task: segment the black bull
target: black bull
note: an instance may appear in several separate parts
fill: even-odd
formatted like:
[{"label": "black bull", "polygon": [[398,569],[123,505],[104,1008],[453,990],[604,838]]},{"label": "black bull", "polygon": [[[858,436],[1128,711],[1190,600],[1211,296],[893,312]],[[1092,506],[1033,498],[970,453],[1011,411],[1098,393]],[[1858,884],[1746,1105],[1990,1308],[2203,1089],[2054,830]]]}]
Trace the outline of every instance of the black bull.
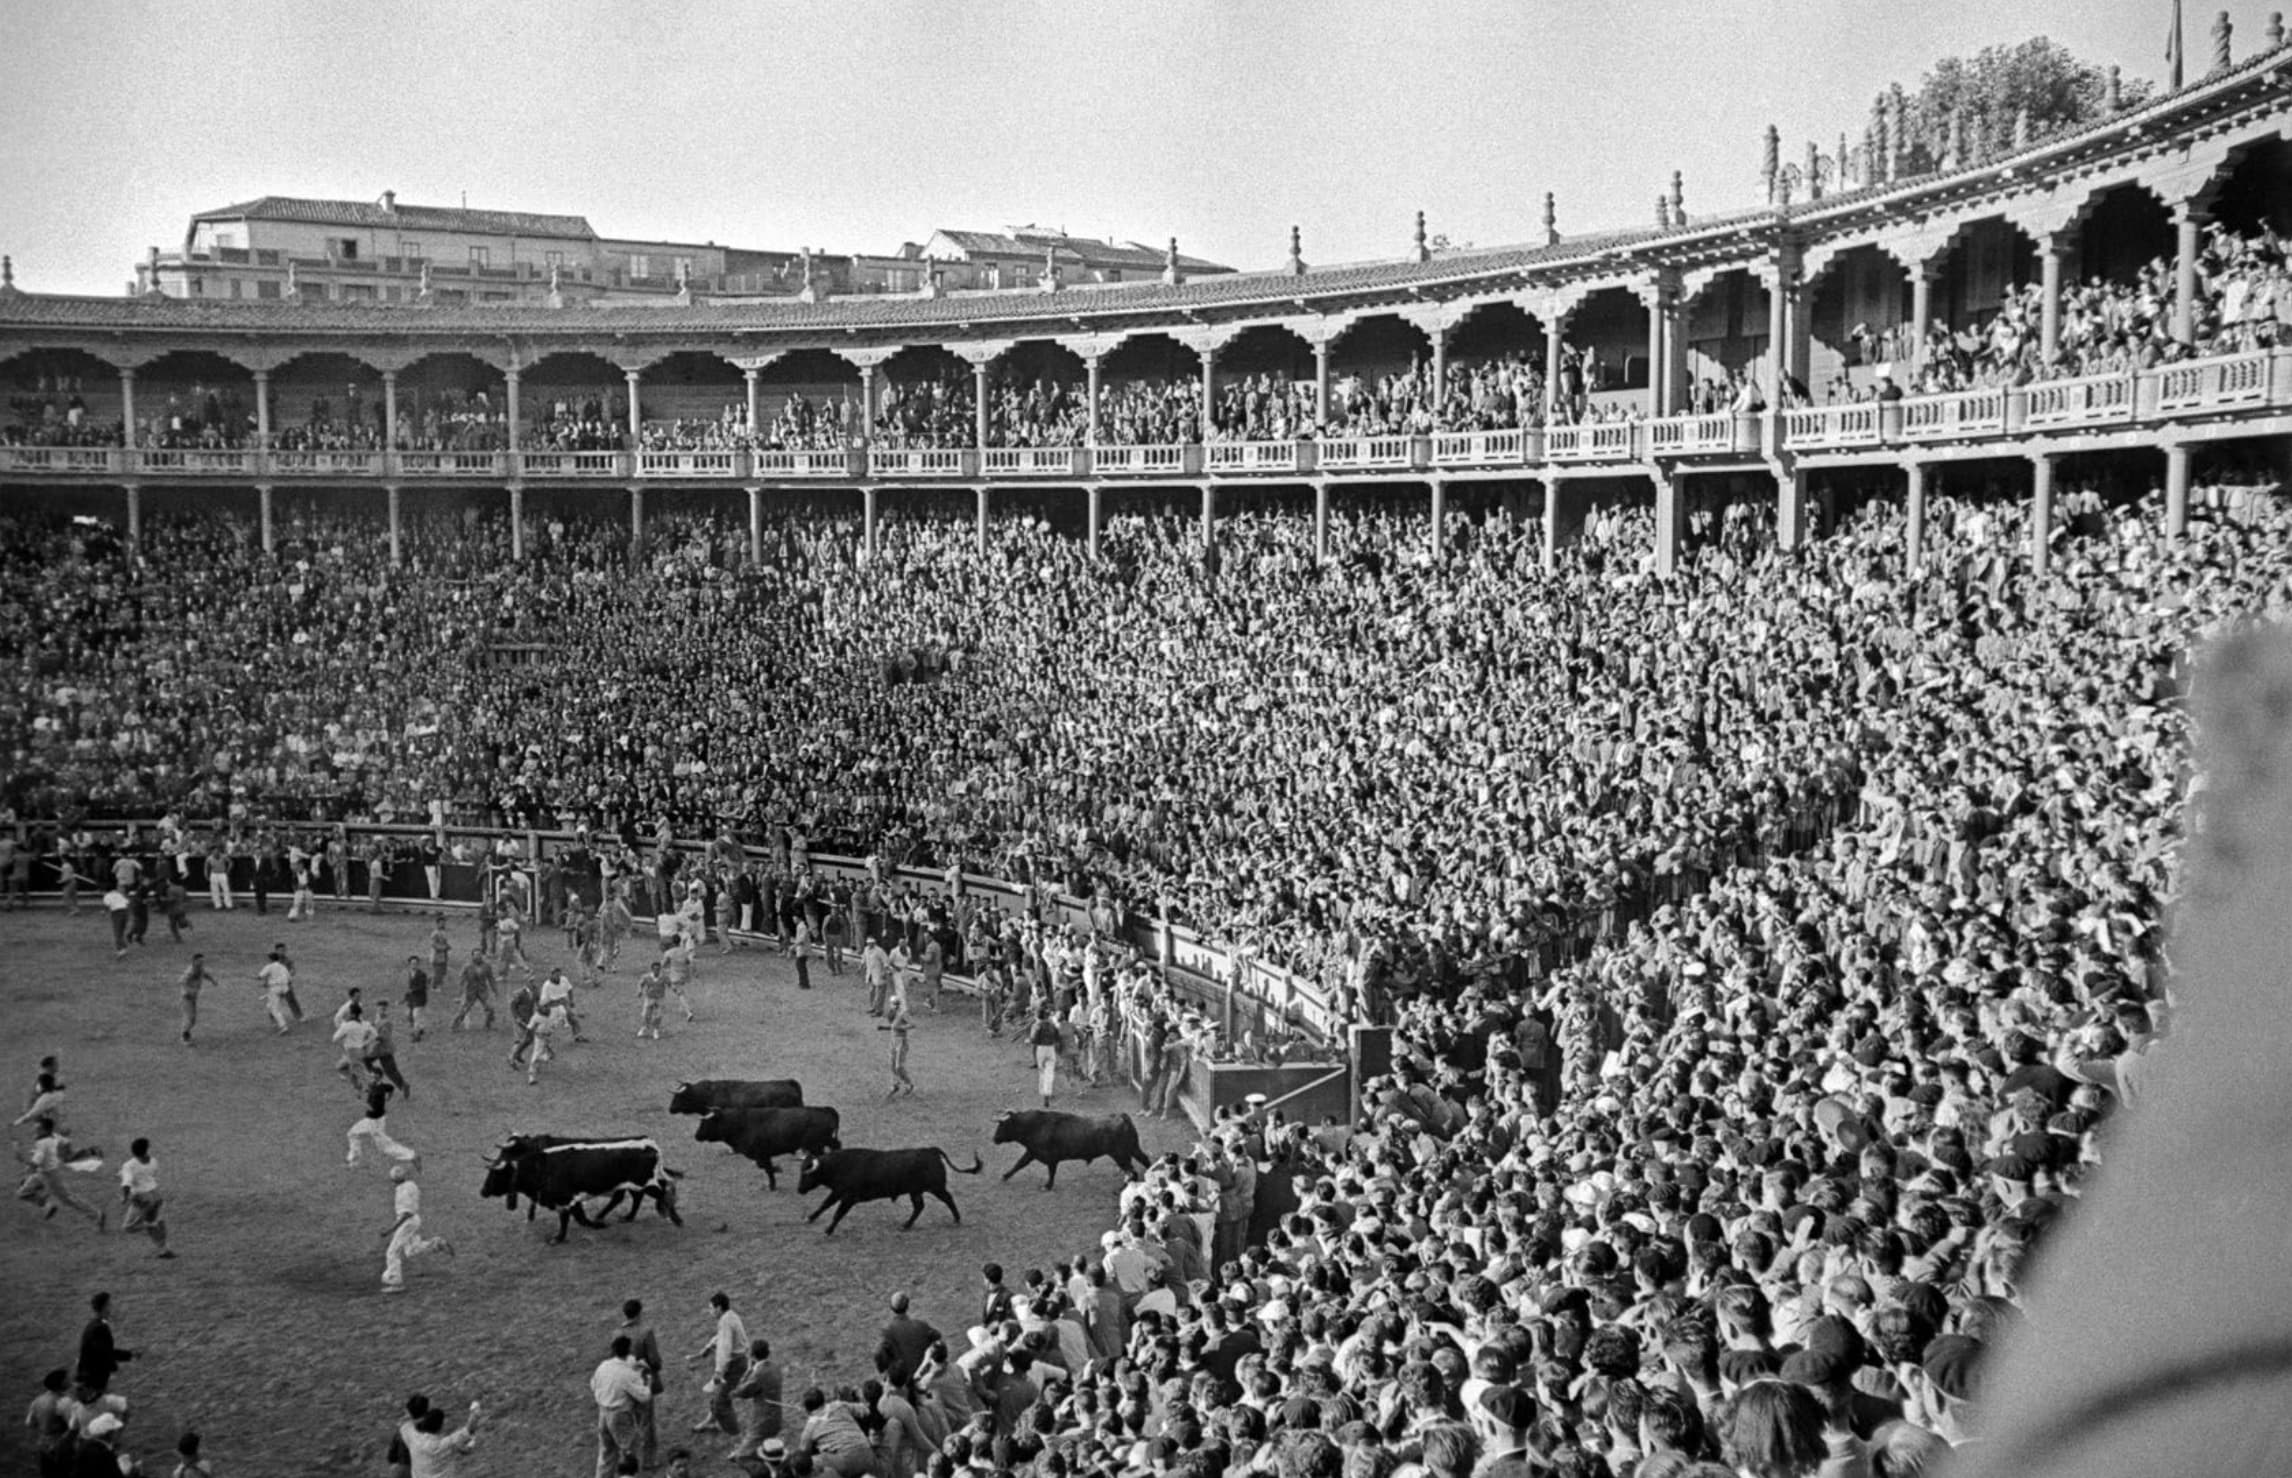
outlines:
[{"label": "black bull", "polygon": [[798,1190],[803,1194],[825,1186],[831,1194],[805,1218],[813,1221],[832,1206],[836,1210],[826,1229],[830,1236],[853,1205],[877,1199],[895,1200],[903,1196],[911,1200],[912,1212],[902,1229],[913,1227],[920,1216],[927,1193],[945,1204],[958,1224],[961,1220],[959,1209],[947,1189],[946,1170],[952,1168],[963,1174],[979,1174],[984,1165],[975,1154],[972,1167],[959,1167],[938,1147],[888,1150],[846,1148],[809,1158],[803,1164]]},{"label": "black bull", "polygon": [[840,1147],[840,1116],[836,1108],[815,1106],[798,1108],[714,1109],[703,1114],[694,1132],[695,1141],[720,1143],[764,1168],[770,1190],[777,1187],[775,1156],[792,1154],[815,1155]]},{"label": "black bull", "polygon": [[[674,1182],[682,1173],[663,1166],[658,1145],[650,1139],[522,1135],[509,1138],[487,1162],[488,1170],[480,1191],[483,1198],[501,1197],[512,1211],[521,1195],[527,1199],[529,1221],[538,1207],[558,1213],[561,1227],[553,1242],[565,1242],[572,1220],[593,1229],[625,1199],[630,1202],[625,1221],[633,1220],[649,1195],[662,1214],[681,1227]],[[594,1220],[582,1202],[591,1196],[609,1197]]]},{"label": "black bull", "polygon": [[1068,1160],[1087,1162],[1100,1157],[1110,1158],[1128,1177],[1144,1169],[1148,1162],[1139,1145],[1136,1128],[1127,1114],[1094,1118],[1047,1110],[1006,1111],[998,1120],[993,1142],[1020,1144],[1024,1152],[1002,1179],[1008,1180],[1030,1162],[1047,1166],[1046,1192],[1054,1187],[1058,1166]]},{"label": "black bull", "polygon": [[734,1108],[798,1107],[803,1105],[803,1090],[797,1079],[777,1080],[703,1080],[682,1082],[672,1092],[668,1110],[673,1114],[701,1114],[713,1109]]}]

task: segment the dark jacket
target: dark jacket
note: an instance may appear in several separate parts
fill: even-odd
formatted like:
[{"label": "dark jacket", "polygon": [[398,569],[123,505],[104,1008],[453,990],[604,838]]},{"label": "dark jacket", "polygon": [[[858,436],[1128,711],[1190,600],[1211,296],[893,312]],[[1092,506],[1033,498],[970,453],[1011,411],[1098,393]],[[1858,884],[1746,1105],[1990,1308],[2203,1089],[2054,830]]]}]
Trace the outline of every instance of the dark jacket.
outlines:
[{"label": "dark jacket", "polygon": [[100,1317],[90,1321],[83,1332],[74,1380],[100,1393],[107,1390],[110,1378],[121,1365],[135,1357],[135,1352],[117,1347],[109,1323]]}]

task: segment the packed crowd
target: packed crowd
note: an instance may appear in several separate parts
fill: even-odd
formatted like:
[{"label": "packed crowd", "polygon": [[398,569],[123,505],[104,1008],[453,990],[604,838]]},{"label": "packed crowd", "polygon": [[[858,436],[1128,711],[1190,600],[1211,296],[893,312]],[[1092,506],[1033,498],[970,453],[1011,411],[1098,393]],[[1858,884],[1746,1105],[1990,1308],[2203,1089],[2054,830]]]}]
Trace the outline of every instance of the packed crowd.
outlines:
[{"label": "packed crowd", "polygon": [[[1763,1478],[1918,1471],[1971,1426],[1984,1347],[2013,1312],[2020,1270],[2083,1187],[2106,1117],[2139,1093],[2150,1046],[2169,1024],[2159,923],[2178,886],[2187,647],[2211,630],[2292,608],[2292,516],[2275,497],[2198,500],[2238,511],[2165,541],[2154,509],[2066,491],[2052,580],[2031,586],[2020,506],[1935,499],[1922,566],[1903,573],[1899,509],[1875,503],[1795,557],[1774,548],[1755,509],[1700,516],[1685,571],[1654,579],[1647,513],[1603,508],[1555,573],[1541,570],[1538,531],[1493,509],[1432,562],[1418,521],[1365,512],[1333,521],[1334,570],[1314,566],[1306,522],[1270,513],[1229,519],[1210,581],[1175,518],[1113,521],[1103,570],[1045,527],[1011,524],[983,551],[962,526],[896,521],[867,561],[847,519],[790,519],[761,570],[734,573],[737,531],[702,519],[663,524],[644,568],[620,580],[616,530],[552,524],[517,568],[490,520],[414,525],[409,569],[387,572],[371,524],[293,526],[274,561],[229,519],[150,520],[136,570],[99,529],[16,518],[5,532],[13,803],[26,814],[95,803],[213,815],[296,778],[352,779],[362,810],[480,794],[516,817],[663,818],[680,833],[748,828],[781,844],[971,869],[1170,913],[1339,989],[1354,1015],[1398,1027],[1397,1058],[1361,1134],[1270,1120],[1228,1123],[1132,1188],[1103,1248],[987,1287],[974,1336],[792,1404],[780,1460],[846,1474],[1277,1472],[1679,1474],[1715,1458]],[[475,660],[497,638],[548,648],[510,671]],[[600,706],[627,722],[531,723]]]}]

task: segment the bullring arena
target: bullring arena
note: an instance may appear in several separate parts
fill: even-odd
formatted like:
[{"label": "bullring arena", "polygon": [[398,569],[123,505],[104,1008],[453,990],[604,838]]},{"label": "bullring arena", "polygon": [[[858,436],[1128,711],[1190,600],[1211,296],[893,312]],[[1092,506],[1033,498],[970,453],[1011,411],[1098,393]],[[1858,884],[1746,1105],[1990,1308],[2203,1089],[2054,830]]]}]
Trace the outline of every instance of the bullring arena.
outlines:
[{"label": "bullring arena", "polygon": [[[1797,148],[1767,129],[1748,195],[1706,211],[1668,171],[1651,227],[1578,230],[1552,194],[1522,194],[1518,246],[1453,245],[1417,213],[1402,256],[1315,266],[1298,227],[1274,269],[1027,227],[845,257],[601,238],[582,218],[274,195],[205,213],[111,298],[2,283],[0,1005],[23,1098],[0,1356],[29,1413],[5,1472],[533,1474],[687,1471],[887,1478],[1417,1478],[2285,1471],[2281,1139],[2230,1189],[2158,1190],[2220,1163],[2202,1114],[2230,1115],[2220,1005],[2282,967],[2263,888],[2271,651],[2292,595],[2292,58],[2278,18],[2179,31],[2168,73],[2154,83],[2032,43],[2016,65],[2059,70],[2053,103],[1882,92],[1865,125]],[[2076,1295],[2144,1258],[2116,1324]],[[2264,1001],[2241,1046],[2278,1041]]]}]

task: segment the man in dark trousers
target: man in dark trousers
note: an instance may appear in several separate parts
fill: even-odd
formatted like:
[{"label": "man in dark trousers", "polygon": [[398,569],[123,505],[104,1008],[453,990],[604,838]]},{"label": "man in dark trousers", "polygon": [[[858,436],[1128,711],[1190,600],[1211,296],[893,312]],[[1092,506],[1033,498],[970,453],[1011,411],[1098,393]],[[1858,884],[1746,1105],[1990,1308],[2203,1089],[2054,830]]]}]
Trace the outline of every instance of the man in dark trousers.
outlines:
[{"label": "man in dark trousers", "polygon": [[111,1295],[107,1292],[98,1292],[91,1297],[92,1318],[83,1331],[74,1379],[81,1385],[99,1394],[107,1391],[109,1381],[119,1366],[135,1357],[136,1352],[117,1346],[110,1323]]},{"label": "man in dark trousers", "polygon": [[910,1316],[908,1295],[904,1291],[893,1294],[891,1302],[892,1317],[883,1330],[879,1351],[879,1366],[887,1383],[896,1386],[905,1385],[912,1377],[931,1345],[942,1337],[940,1333],[927,1323]]}]

